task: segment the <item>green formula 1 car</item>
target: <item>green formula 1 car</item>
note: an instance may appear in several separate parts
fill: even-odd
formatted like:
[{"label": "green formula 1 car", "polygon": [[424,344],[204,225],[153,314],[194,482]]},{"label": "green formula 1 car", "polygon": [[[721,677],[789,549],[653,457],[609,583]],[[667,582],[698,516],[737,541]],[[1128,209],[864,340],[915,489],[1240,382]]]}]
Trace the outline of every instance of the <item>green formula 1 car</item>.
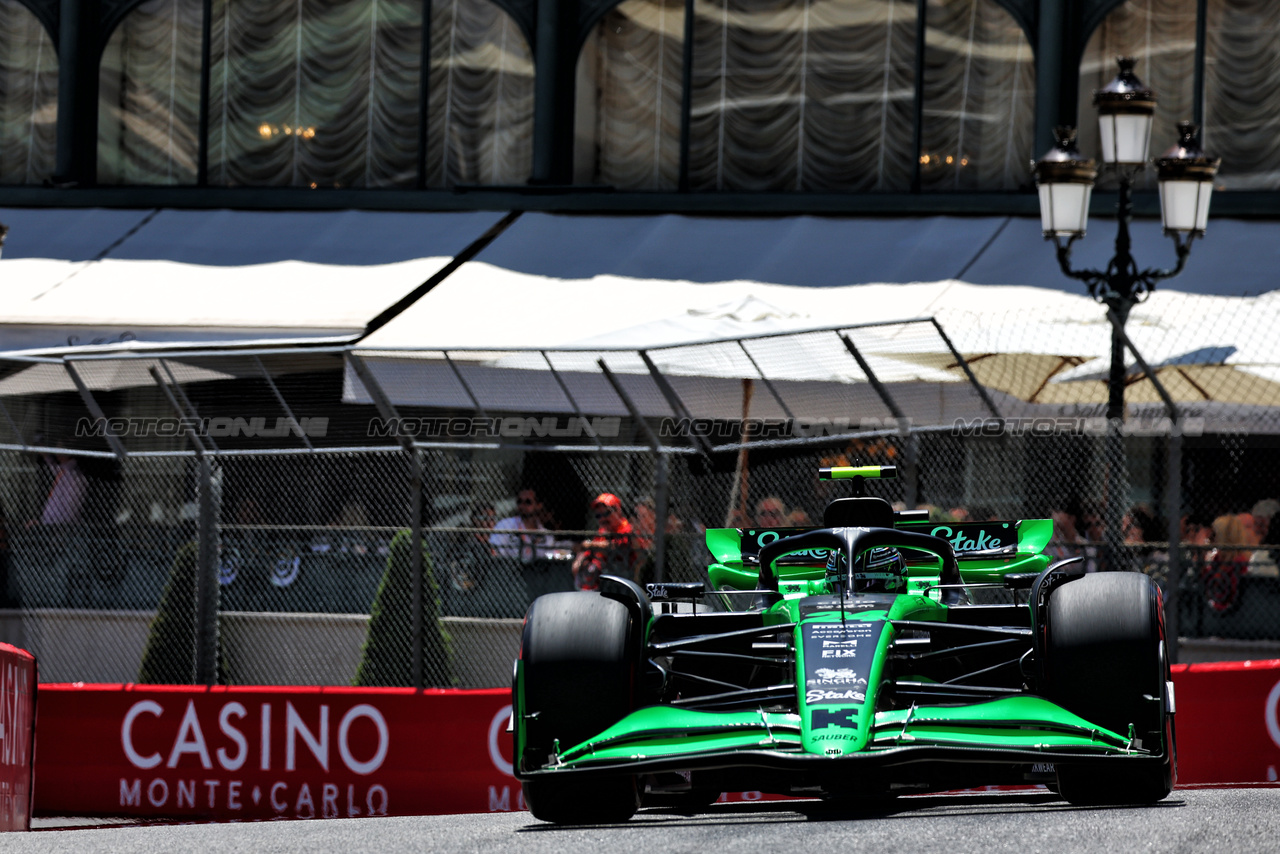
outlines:
[{"label": "green formula 1 car", "polygon": [[598,592],[555,593],[537,598],[527,613],[513,687],[514,769],[535,818],[565,823],[626,820],[643,803],[697,808],[712,803],[722,791],[749,790],[850,801],[985,785],[1043,783],[1078,805],[1152,803],[1169,795],[1175,779],[1174,698],[1166,657],[1161,591],[1147,576],[1134,573],[1085,574],[1078,558],[1054,562],[1043,553],[1053,529],[1049,519],[934,525],[920,512],[896,512],[883,499],[862,495],[864,479],[893,475],[892,467],[823,468],[824,479],[852,478],[856,496],[831,502],[818,529],[708,529],[711,592],[701,584],[653,584],[645,591],[629,580],[605,576]]}]

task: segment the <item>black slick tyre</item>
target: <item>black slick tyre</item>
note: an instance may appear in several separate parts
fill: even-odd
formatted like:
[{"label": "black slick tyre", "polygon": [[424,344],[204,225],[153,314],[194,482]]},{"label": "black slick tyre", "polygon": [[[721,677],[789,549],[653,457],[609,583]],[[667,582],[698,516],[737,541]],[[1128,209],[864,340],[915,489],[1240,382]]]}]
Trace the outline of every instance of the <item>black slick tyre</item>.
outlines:
[{"label": "black slick tyre", "polygon": [[[635,650],[630,615],[625,605],[592,592],[552,593],[538,598],[527,613],[522,640],[523,696],[516,695],[517,710],[525,722],[525,742],[517,746],[518,760],[525,771],[541,768],[556,750],[565,751],[614,724],[633,709],[639,650]],[[555,823],[574,824],[626,821],[640,805],[635,776],[580,778],[570,772],[563,779],[545,778],[523,781],[524,798],[535,818]]]},{"label": "black slick tyre", "polygon": [[1057,772],[1059,793],[1072,804],[1142,804],[1158,802],[1169,794],[1176,778],[1176,753],[1172,715],[1167,712],[1166,682],[1170,677],[1165,655],[1162,597],[1153,580],[1139,573],[1114,572],[1088,575],[1054,590],[1050,598],[1046,619],[1046,695],[1055,702],[1090,722],[1126,736],[1132,731],[1146,749],[1160,751],[1164,761],[1126,764],[1122,758],[1097,765],[1060,765]]}]

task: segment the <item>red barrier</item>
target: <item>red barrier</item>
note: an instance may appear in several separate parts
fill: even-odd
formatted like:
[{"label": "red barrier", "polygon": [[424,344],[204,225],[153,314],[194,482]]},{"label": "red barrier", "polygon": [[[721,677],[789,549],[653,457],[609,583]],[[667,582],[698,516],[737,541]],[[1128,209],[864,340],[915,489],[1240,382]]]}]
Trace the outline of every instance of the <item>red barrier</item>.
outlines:
[{"label": "red barrier", "polygon": [[124,815],[181,818],[243,819],[442,814],[523,808],[518,783],[510,776],[511,738],[505,731],[509,712],[510,690],[466,691],[331,688],[74,685],[42,685],[38,722],[40,741],[35,770],[35,811],[42,815]]},{"label": "red barrier", "polygon": [[1181,665],[1173,667],[1177,710],[1176,718],[1180,784],[1205,784],[1273,782],[1280,778],[1280,664],[1279,660],[1228,662]]},{"label": "red barrier", "polygon": [[[524,809],[519,785],[511,775],[511,738],[505,731],[511,699],[508,689],[472,691],[330,688],[42,685],[37,724],[42,739],[35,763],[35,813],[233,819],[443,814]],[[1175,667],[1180,784],[1275,781],[1280,766],[1280,666],[1280,661],[1190,665]],[[730,800],[757,800],[759,793],[735,793]]]},{"label": "red barrier", "polygon": [[37,675],[35,659],[30,653],[0,642],[0,831],[29,830],[32,805],[32,789],[35,706]]}]

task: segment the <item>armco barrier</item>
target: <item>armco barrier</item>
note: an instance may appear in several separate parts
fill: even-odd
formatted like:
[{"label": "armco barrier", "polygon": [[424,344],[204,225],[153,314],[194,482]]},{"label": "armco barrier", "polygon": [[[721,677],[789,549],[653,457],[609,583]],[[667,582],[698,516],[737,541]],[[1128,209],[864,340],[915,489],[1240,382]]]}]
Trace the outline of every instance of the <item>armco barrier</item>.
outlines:
[{"label": "armco barrier", "polygon": [[1226,662],[1180,665],[1173,667],[1177,710],[1176,720],[1179,755],[1178,780],[1180,784],[1213,784],[1275,782],[1280,776],[1280,659],[1264,661]]},{"label": "armco barrier", "polygon": [[121,815],[182,818],[248,819],[440,814],[522,808],[518,784],[510,775],[511,739],[506,730],[511,692],[505,689],[470,691],[440,690],[259,687],[218,687],[43,684],[38,719],[39,744],[35,772],[35,810],[37,815]]},{"label": "armco barrier", "polygon": [[[469,691],[393,689],[83,685],[42,685],[38,717],[40,744],[35,766],[35,812],[44,815],[122,815],[180,818],[247,819],[436,814],[523,809],[519,786],[511,775],[511,738],[505,731],[511,699],[507,689]],[[1180,784],[1257,783],[1276,780],[1280,765],[1280,665],[1280,661],[1175,666]],[[759,793],[733,794],[732,801],[759,798]]]},{"label": "armco barrier", "polygon": [[0,831],[29,830],[32,809],[32,788],[37,676],[35,659],[30,653],[0,642]]}]

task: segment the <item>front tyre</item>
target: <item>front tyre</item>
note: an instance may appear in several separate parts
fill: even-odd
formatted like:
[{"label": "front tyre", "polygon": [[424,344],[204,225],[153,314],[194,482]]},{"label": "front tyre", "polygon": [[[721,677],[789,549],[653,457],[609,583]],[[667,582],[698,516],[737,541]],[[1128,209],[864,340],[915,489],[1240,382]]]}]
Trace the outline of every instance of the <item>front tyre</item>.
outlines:
[{"label": "front tyre", "polygon": [[[565,751],[608,728],[634,709],[639,650],[634,649],[631,616],[625,605],[592,592],[551,593],[535,600],[527,615],[522,640],[523,690],[516,693],[517,712],[524,724],[524,736],[516,757],[523,771],[543,767],[557,749]],[[562,779],[542,778],[523,782],[524,798],[535,818],[549,822],[571,824],[626,821],[640,805],[634,776],[581,778],[569,772]]]},{"label": "front tyre", "polygon": [[1118,572],[1086,575],[1055,590],[1050,597],[1046,619],[1046,692],[1050,699],[1088,721],[1126,736],[1131,725],[1148,750],[1163,746],[1163,763],[1125,765],[1123,758],[1097,766],[1059,766],[1058,783],[1060,794],[1072,804],[1149,804],[1169,796],[1176,778],[1176,752],[1172,714],[1168,713],[1167,682],[1171,675],[1166,661],[1162,596],[1154,581],[1139,573]]}]

